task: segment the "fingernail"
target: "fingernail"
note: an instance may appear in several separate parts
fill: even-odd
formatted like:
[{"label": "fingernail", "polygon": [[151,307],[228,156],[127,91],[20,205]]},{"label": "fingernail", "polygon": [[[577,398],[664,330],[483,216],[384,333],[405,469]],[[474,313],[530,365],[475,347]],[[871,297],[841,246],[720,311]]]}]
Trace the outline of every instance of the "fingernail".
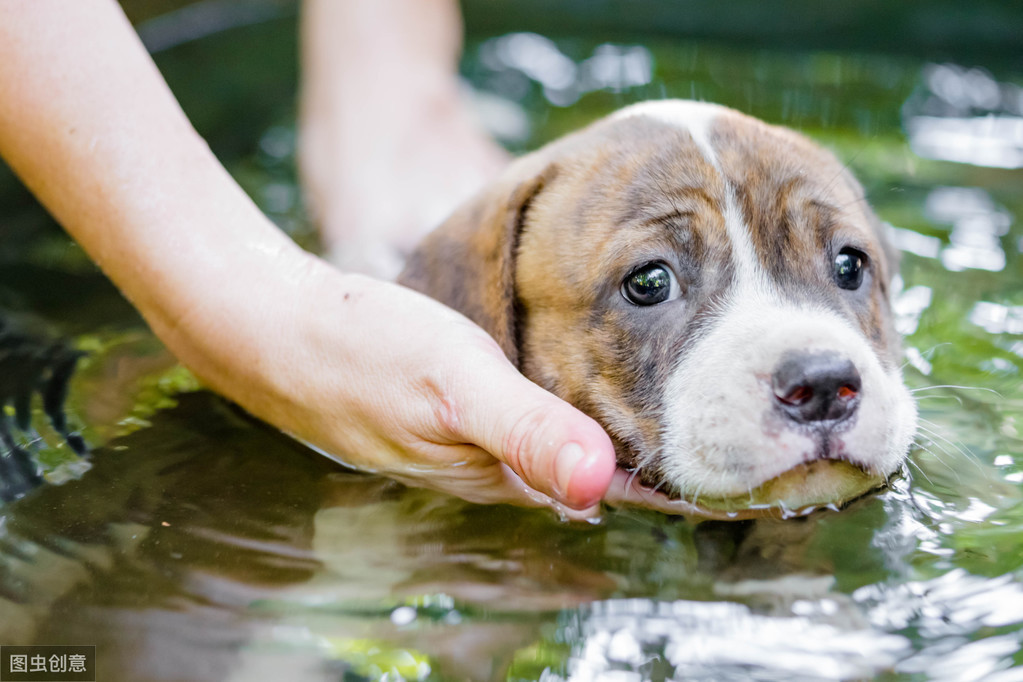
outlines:
[{"label": "fingernail", "polygon": [[556,456],[555,467],[555,476],[556,492],[562,502],[567,502],[566,497],[568,493],[572,477],[579,462],[585,457],[585,453],[579,443],[571,442],[562,447]]}]

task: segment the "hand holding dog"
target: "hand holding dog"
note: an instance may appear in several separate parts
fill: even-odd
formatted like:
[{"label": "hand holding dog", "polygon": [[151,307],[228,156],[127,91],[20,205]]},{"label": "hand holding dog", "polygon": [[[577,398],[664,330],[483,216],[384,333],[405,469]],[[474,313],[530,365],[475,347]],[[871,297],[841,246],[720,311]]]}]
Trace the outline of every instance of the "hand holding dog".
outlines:
[{"label": "hand holding dog", "polygon": [[[471,501],[582,509],[589,515],[604,494],[616,466],[611,442],[597,423],[522,377],[488,334],[457,312],[403,287],[356,275],[342,275],[319,260],[310,259],[309,273],[296,298],[307,303],[294,312],[296,343],[276,344],[283,356],[293,347],[320,359],[297,365],[289,387],[304,404],[272,415],[270,420],[329,453],[344,453],[337,459],[362,470],[379,472],[410,484],[441,490]],[[290,293],[280,303],[286,306],[294,299]],[[282,357],[277,366],[294,360]],[[275,401],[277,405],[290,405],[292,401]]]}]

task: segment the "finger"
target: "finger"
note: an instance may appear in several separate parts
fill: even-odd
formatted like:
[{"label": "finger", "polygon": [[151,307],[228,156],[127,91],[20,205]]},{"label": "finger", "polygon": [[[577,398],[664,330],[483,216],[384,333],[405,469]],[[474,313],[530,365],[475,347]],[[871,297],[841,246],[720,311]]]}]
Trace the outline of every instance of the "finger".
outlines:
[{"label": "finger", "polygon": [[619,469],[615,472],[604,501],[613,506],[625,506],[646,508],[669,514],[685,516],[695,520],[739,520],[773,515],[770,510],[758,509],[751,509],[731,511],[724,511],[707,507],[681,498],[670,498],[664,494],[641,484],[636,476],[631,473]]},{"label": "finger", "polygon": [[506,465],[493,459],[491,455],[482,449],[472,445],[444,446],[451,450],[458,450],[455,460],[467,463],[488,460],[493,464],[484,467],[468,465],[464,466],[440,466],[426,470],[421,467],[414,473],[399,474],[391,473],[391,477],[410,487],[425,487],[455,496],[470,502],[480,504],[509,504],[525,507],[540,507],[553,509],[563,520],[576,521],[594,521],[599,519],[602,511],[599,503],[583,509],[572,509],[554,499],[527,486],[519,476]]},{"label": "finger", "polygon": [[512,469],[528,486],[573,509],[580,510],[595,506],[604,496],[615,470],[615,452],[610,439],[598,423],[570,405],[526,379],[507,363],[496,368],[488,367],[488,378],[474,408],[465,412],[462,424],[463,437],[481,446]]}]

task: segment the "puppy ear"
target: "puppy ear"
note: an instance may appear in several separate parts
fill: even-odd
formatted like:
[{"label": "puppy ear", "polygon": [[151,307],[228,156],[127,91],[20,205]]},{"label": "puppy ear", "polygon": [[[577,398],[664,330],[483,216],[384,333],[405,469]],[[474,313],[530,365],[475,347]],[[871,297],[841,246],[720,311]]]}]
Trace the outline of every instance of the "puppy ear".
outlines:
[{"label": "puppy ear", "polygon": [[411,256],[397,282],[428,295],[467,316],[492,336],[515,366],[519,367],[519,355],[516,316],[515,260],[519,238],[531,202],[556,175],[556,167],[541,156],[534,154],[517,160],[495,184],[487,188],[459,209],[443,224],[427,236]]}]

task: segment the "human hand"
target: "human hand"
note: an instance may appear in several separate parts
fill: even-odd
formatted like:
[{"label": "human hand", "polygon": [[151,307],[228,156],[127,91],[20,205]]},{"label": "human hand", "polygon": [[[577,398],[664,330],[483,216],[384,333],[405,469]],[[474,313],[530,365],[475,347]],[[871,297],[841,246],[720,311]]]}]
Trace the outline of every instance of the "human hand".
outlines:
[{"label": "human hand", "polygon": [[[468,319],[429,298],[399,286],[356,275],[344,275],[318,259],[302,254],[301,277],[283,276],[267,286],[249,283],[258,290],[259,309],[231,307],[216,314],[217,324],[230,329],[236,343],[208,347],[201,359],[190,363],[211,386],[255,414],[354,468],[390,476],[407,484],[435,489],[472,501],[554,507],[567,516],[592,516],[616,469],[612,442],[596,422],[519,375],[492,338]],[[203,343],[213,336],[207,328],[201,335]]]}]

